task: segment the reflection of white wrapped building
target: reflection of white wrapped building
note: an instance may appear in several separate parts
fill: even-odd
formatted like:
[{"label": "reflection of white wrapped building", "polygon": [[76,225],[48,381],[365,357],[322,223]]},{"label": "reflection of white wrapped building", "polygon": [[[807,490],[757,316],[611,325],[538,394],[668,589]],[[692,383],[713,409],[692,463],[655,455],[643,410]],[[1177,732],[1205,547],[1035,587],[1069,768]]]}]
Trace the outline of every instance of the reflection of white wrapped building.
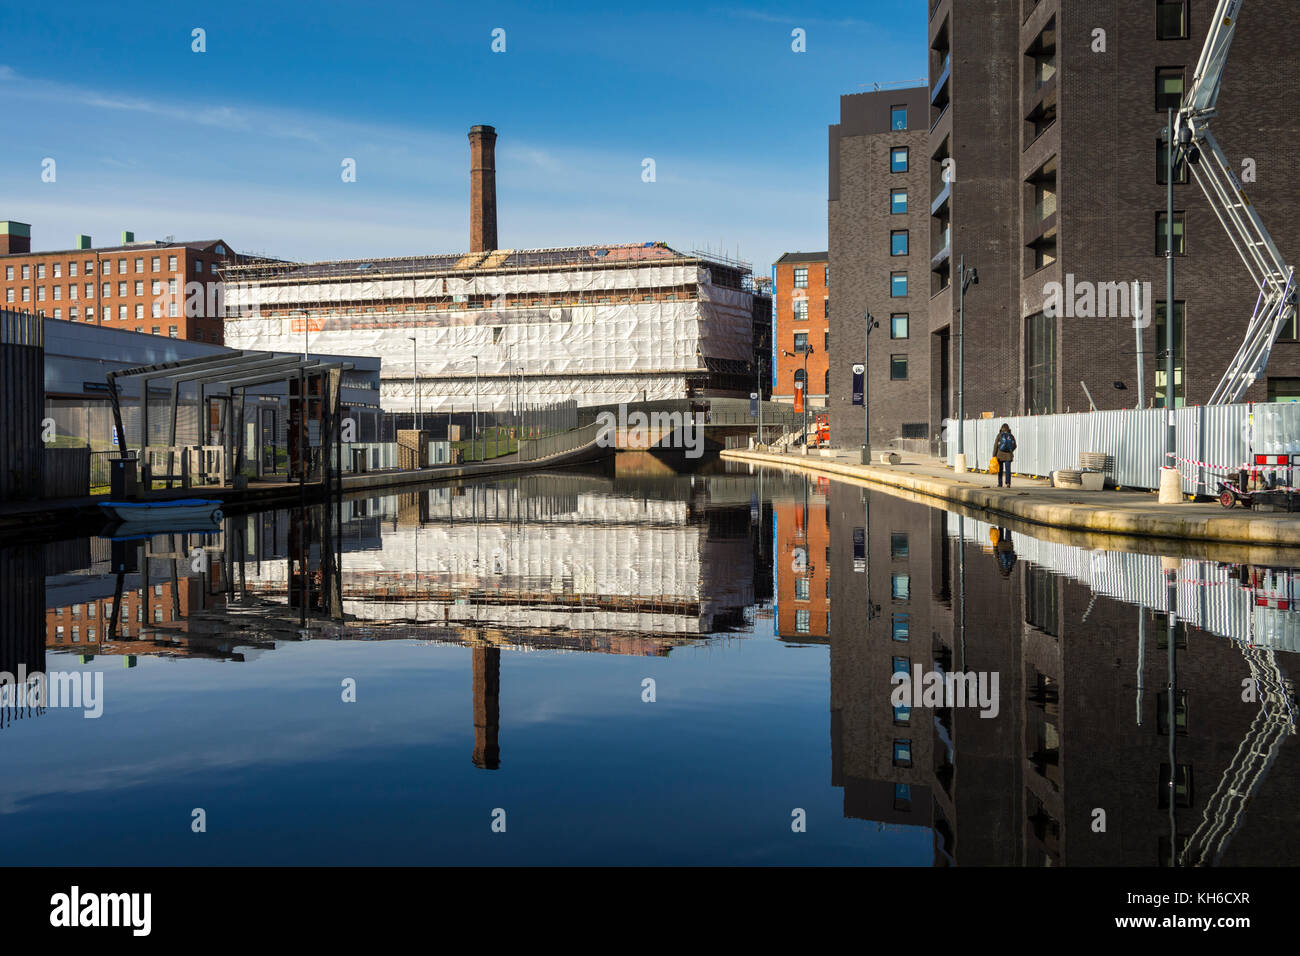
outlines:
[{"label": "reflection of white wrapped building", "polygon": [[[522,504],[515,488],[476,486],[464,490],[442,487],[411,495],[344,502],[344,536],[353,520],[377,524],[382,536],[379,548],[343,550],[341,575],[344,618],[351,623],[475,626],[527,631],[564,631],[703,636],[742,623],[744,610],[754,603],[752,549],[748,535],[718,534],[686,501],[624,498],[589,492],[542,497],[525,495]],[[286,593],[288,568],[285,560],[262,560],[246,568],[248,590],[273,599]]]}]

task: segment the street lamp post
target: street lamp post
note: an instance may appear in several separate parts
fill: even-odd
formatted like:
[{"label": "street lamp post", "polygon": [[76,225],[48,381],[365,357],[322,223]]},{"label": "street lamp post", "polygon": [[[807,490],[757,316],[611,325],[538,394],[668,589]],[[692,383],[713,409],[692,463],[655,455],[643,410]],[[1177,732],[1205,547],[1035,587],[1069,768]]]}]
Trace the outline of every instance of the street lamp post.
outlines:
[{"label": "street lamp post", "polygon": [[864,352],[863,377],[864,438],[861,454],[861,464],[870,464],[869,396],[869,337],[871,331],[880,325],[867,310],[865,317]]},{"label": "street lamp post", "polygon": [[1161,467],[1158,500],[1162,505],[1182,502],[1182,486],[1181,473],[1176,469],[1175,394],[1175,342],[1174,329],[1175,315],[1174,286],[1174,157],[1178,145],[1175,140],[1175,110],[1171,107],[1168,112],[1168,125],[1165,131],[1167,192],[1166,269],[1166,295],[1165,338],[1166,378],[1164,408],[1166,415],[1166,455]]},{"label": "street lamp post", "polygon": [[958,279],[958,303],[959,307],[958,326],[957,446],[957,452],[954,462],[954,471],[963,472],[967,471],[964,447],[964,300],[966,289],[973,284],[978,284],[978,274],[976,268],[966,269],[963,256],[959,258]]},{"label": "street lamp post", "polygon": [[[807,424],[808,403],[809,399],[807,365],[808,357],[813,351],[811,344],[806,344],[802,350],[804,364],[803,395],[803,450],[806,455],[808,445]],[[792,352],[783,349],[783,354],[789,357],[797,357],[800,351]]]},{"label": "street lamp post", "polygon": [[[477,443],[479,416],[478,412],[479,398],[479,356],[474,355],[475,367],[475,385],[474,402],[473,425],[474,434],[472,438]],[[485,444],[484,446],[484,456],[485,454]]]},{"label": "street lamp post", "polygon": [[421,400],[418,382],[418,343],[415,336],[408,336],[408,338],[413,344],[413,368],[412,375],[413,393],[415,401],[415,411],[417,422],[417,429],[423,432],[422,417]]}]

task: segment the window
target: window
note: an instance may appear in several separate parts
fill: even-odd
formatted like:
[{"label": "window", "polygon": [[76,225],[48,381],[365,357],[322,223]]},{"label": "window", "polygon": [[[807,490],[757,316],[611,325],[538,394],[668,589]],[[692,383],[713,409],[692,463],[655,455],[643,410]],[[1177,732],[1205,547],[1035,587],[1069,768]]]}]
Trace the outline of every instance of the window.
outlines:
[{"label": "window", "polygon": [[58,278],[62,277],[62,264],[57,262],[53,264],[53,277]]},{"label": "window", "polygon": [[155,301],[151,303],[151,317],[161,317],[162,313],[161,307],[161,303]]},{"label": "window", "polygon": [[906,704],[901,705],[897,705],[893,707],[893,718],[895,725],[902,726],[908,725],[910,721],[910,706]]},{"label": "window", "polygon": [[[1156,231],[1155,254],[1159,256],[1164,256],[1168,248],[1168,229],[1169,221],[1167,212],[1157,212],[1156,217]],[[1186,255],[1185,242],[1185,228],[1184,213],[1176,211],[1174,215],[1173,226],[1173,251],[1176,256]]]},{"label": "window", "polygon": [[102,285],[101,293],[103,297],[111,297],[111,283],[105,281]]},{"label": "window", "polygon": [[928,423],[901,423],[901,437],[915,439],[929,439],[929,427]]},{"label": "window", "polygon": [[139,257],[135,259],[134,265],[136,273],[143,273],[144,269],[144,261],[143,257]]},{"label": "window", "polygon": [[824,267],[824,286],[829,287],[829,267],[828,265]]},{"label": "window", "polygon": [[46,278],[46,265],[42,263],[37,265],[37,279],[42,279]]},{"label": "window", "polygon": [[13,266],[6,266],[5,279],[12,281],[14,277],[14,270]]},{"label": "window", "polygon": [[154,279],[151,283],[151,294],[156,296],[161,293],[161,284],[160,280]]},{"label": "window", "polygon": [[[1168,153],[1167,144],[1159,137],[1156,146],[1156,183],[1162,185],[1167,185],[1168,181],[1167,173],[1168,169]],[[1188,180],[1188,170],[1186,161],[1182,156],[1175,157],[1174,180],[1176,184],[1186,184]]]},{"label": "window", "polygon": [[795,600],[805,601],[809,600],[810,589],[809,588],[809,580],[805,577],[795,579]]},{"label": "window", "polygon": [[1184,72],[1182,67],[1166,67],[1157,69],[1155,83],[1155,109],[1159,112],[1166,112],[1170,109],[1178,110],[1181,106],[1184,89]]},{"label": "window", "polygon": [[200,274],[202,273],[203,264],[201,260],[195,259],[194,262],[194,269],[195,273]]},{"label": "window", "polygon": [[[1174,341],[1174,407],[1182,407],[1185,402],[1184,375],[1184,364],[1186,351],[1185,330],[1185,302],[1175,301],[1175,317],[1173,329]],[[1155,303],[1155,348],[1157,353],[1163,353],[1165,349],[1167,331],[1166,326],[1167,302],[1162,301]],[[1163,354],[1158,354],[1156,361],[1155,390],[1155,407],[1165,408],[1165,390],[1167,375],[1167,360]]]},{"label": "window", "polygon": [[906,767],[912,766],[911,745],[911,739],[895,739],[893,742],[893,762],[895,766]]},{"label": "window", "polygon": [[892,670],[894,674],[910,674],[910,659],[906,657],[897,656],[892,658]]},{"label": "window", "polygon": [[890,158],[890,169],[892,173],[900,173],[907,172],[909,168],[909,147],[896,147],[891,149]]},{"label": "window", "polygon": [[151,334],[156,335],[160,335],[160,327],[155,326],[151,328]]},{"label": "window", "polygon": [[909,242],[909,234],[907,230],[896,230],[891,232],[890,237],[891,256],[905,256],[908,254]]},{"label": "window", "polygon": [[28,286],[23,286],[21,294],[21,298],[23,302],[29,302],[31,298],[31,288]]},{"label": "window", "polygon": [[134,284],[134,293],[137,297],[144,294],[144,284],[142,280],[137,280]]},{"label": "window", "polygon": [[793,288],[808,288],[808,271],[806,267],[798,267],[793,270]]},{"label": "window", "polygon": [[[830,332],[827,328],[824,332],[824,350],[829,352],[830,346]],[[826,391],[829,395],[829,386]],[[829,375],[829,369],[828,372]]]},{"label": "window", "polygon": [[76,301],[79,297],[79,286],[76,284],[70,284],[68,288],[69,298]]},{"label": "window", "polygon": [[12,288],[8,288],[6,291],[6,302],[11,303],[15,301],[15,290]]},{"label": "window", "polygon": [[908,195],[907,190],[903,189],[891,190],[891,214],[905,214],[908,210]]},{"label": "window", "polygon": [[142,303],[136,303],[134,307],[134,317],[137,319],[143,319],[144,315],[144,308]]},{"label": "window", "polygon": [[797,389],[806,385],[806,371],[802,368],[797,368],[794,373],[794,380]]},{"label": "window", "polygon": [[127,288],[127,282],[119,282],[117,289],[117,295],[120,297],[124,297],[128,295]]},{"label": "window", "polygon": [[793,340],[795,353],[803,353],[808,351],[808,333],[804,332],[794,333]]},{"label": "window", "polygon": [[[1177,764],[1174,779],[1175,802],[1178,807],[1190,807],[1192,803],[1192,770],[1189,764]],[[1159,776],[1157,782],[1159,797],[1158,795],[1158,809],[1168,809],[1169,805],[1170,779],[1170,768],[1168,763],[1161,763],[1159,770]]]},{"label": "window", "polygon": [[893,600],[905,601],[910,599],[910,575],[906,574],[894,574],[891,578],[891,596]]},{"label": "window", "polygon": [[906,272],[897,272],[891,274],[890,285],[890,293],[891,297],[906,297],[908,293],[908,277]]},{"label": "window", "polygon": [[806,298],[802,298],[794,301],[793,306],[793,317],[795,321],[808,321],[808,302]]},{"label": "window", "polygon": [[178,306],[177,301],[173,300],[168,302],[168,317],[178,317]]},{"label": "window", "polygon": [[890,360],[890,379],[896,381],[907,380],[908,376],[908,359],[906,355],[891,355]]},{"label": "window", "polygon": [[76,277],[78,274],[78,264],[74,261],[70,261],[68,264],[68,277]]},{"label": "window", "polygon": [[218,268],[219,264],[215,261],[210,264],[210,271],[212,275],[218,275]]},{"label": "window", "polygon": [[125,320],[127,317],[127,308],[124,304],[118,306],[118,316],[119,320]]},{"label": "window", "polygon": [[37,286],[37,301],[44,301],[46,297],[46,290],[44,286]]},{"label": "window", "polygon": [[53,311],[53,318],[58,319],[62,319],[62,312],[60,308],[55,308]]},{"label": "window", "polygon": [[904,105],[891,106],[891,129],[895,131],[907,130],[907,107]]},{"label": "window", "polygon": [[69,319],[72,321],[76,321],[79,316],[79,312],[78,308],[74,307],[69,307]]},{"label": "window", "polygon": [[161,265],[161,257],[155,255],[151,260],[151,271],[155,272],[160,271]]},{"label": "window", "polygon": [[168,272],[173,272],[177,271],[177,258],[174,254],[168,257]]},{"label": "window", "polygon": [[117,268],[118,274],[125,275],[127,272],[127,260],[124,258],[117,260]]},{"label": "window", "polygon": [[1025,379],[1026,411],[1030,414],[1049,414],[1055,412],[1056,358],[1056,318],[1040,312],[1026,319],[1025,348]]},{"label": "window", "polygon": [[1188,38],[1188,0],[1156,0],[1156,34],[1158,40],[1175,40]]},{"label": "window", "polygon": [[[1157,716],[1157,733],[1161,736],[1169,736],[1169,705],[1170,701],[1168,691],[1158,691],[1156,695]],[[1187,734],[1187,723],[1188,715],[1186,690],[1176,690],[1174,720],[1177,734],[1183,736]]]},{"label": "window", "polygon": [[[169,338],[178,338],[178,327],[175,325],[171,325],[169,328]],[[310,394],[308,397],[310,398]]]},{"label": "window", "polygon": [[905,339],[909,338],[909,314],[902,313],[891,315],[890,322],[890,339]]},{"label": "window", "polygon": [[30,279],[30,265],[25,264],[21,266],[21,277],[24,281]]},{"label": "window", "polygon": [[796,631],[799,633],[810,633],[810,609],[796,609]]},{"label": "window", "polygon": [[1288,377],[1269,377],[1267,383],[1269,402],[1300,402],[1300,378]]},{"label": "window", "polygon": [[94,260],[85,260],[84,265],[83,274],[88,276],[94,274]]}]

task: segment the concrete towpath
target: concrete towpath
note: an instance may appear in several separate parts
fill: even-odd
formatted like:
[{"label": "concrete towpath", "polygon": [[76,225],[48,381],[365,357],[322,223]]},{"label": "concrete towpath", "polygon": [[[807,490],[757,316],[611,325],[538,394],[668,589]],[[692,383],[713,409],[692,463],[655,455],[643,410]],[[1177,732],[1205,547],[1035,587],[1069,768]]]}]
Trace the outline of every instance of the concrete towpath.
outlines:
[{"label": "concrete towpath", "polygon": [[1047,479],[1014,477],[1011,488],[998,488],[995,475],[973,472],[958,475],[940,459],[903,454],[901,463],[860,465],[859,452],[810,450],[809,455],[735,450],[722,452],[723,459],[766,466],[800,470],[861,481],[967,507],[983,514],[1019,519],[1025,523],[1085,533],[1140,538],[1229,543],[1268,549],[1300,549],[1300,514],[1257,512],[1241,508],[1225,509],[1214,500],[1160,505],[1154,492],[1135,490],[1086,491],[1080,488],[1053,488]]}]

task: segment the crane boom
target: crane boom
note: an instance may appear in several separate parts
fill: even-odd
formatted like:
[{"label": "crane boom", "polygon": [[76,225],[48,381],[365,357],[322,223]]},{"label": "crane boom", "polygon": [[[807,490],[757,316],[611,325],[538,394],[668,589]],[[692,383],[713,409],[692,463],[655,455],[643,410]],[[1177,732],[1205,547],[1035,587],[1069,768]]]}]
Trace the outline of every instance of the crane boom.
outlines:
[{"label": "crane boom", "polygon": [[1209,128],[1215,115],[1223,75],[1243,0],[1219,0],[1193,79],[1170,134],[1171,146],[1183,158],[1245,264],[1259,292],[1255,309],[1247,328],[1244,341],[1212,394],[1208,404],[1225,404],[1239,401],[1264,370],[1277,338],[1296,315],[1297,293],[1294,270],[1284,260]]}]

